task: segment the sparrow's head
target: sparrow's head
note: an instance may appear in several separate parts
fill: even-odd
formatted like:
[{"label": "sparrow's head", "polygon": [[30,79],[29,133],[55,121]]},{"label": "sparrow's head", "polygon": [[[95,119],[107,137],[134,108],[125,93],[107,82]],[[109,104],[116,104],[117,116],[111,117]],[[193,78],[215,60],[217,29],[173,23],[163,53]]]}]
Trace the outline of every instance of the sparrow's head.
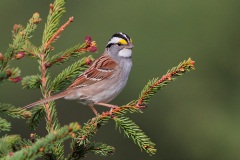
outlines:
[{"label": "sparrow's head", "polygon": [[116,33],[112,36],[107,45],[106,48],[108,52],[111,56],[117,56],[127,58],[131,58],[132,52],[132,48],[134,47],[132,43],[132,40],[128,35],[121,32],[117,32],[119,33]]}]

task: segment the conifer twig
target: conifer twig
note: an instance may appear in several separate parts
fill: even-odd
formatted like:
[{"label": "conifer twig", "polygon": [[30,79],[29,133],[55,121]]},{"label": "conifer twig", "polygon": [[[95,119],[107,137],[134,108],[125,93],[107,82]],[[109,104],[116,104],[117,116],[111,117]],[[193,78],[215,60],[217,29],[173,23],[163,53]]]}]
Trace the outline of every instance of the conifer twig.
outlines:
[{"label": "conifer twig", "polygon": [[20,70],[17,68],[10,68],[9,64],[10,62],[11,61],[15,59],[20,59],[24,57],[24,52],[22,52],[22,49],[26,42],[32,37],[32,33],[36,30],[37,24],[41,22],[41,19],[38,13],[34,13],[32,17],[33,18],[30,18],[25,28],[23,26],[15,24],[13,28],[13,40],[12,44],[10,44],[5,54],[0,53],[0,83],[4,80],[8,79],[8,80],[13,82],[15,83],[20,81],[21,79],[20,74]]},{"label": "conifer twig", "polygon": [[83,44],[79,44],[63,52],[61,52],[51,57],[49,61],[46,63],[46,67],[48,68],[52,66],[54,64],[60,64],[67,61],[68,60],[81,56],[83,53],[90,52],[96,52],[97,50],[97,46],[95,41],[92,41],[91,37],[90,36],[86,36],[85,41]]},{"label": "conifer twig", "polygon": [[0,134],[2,130],[3,131],[10,131],[11,126],[11,122],[10,124],[7,120],[0,117]]},{"label": "conifer twig", "polygon": [[9,154],[13,153],[14,145],[15,144],[22,138],[18,135],[6,135],[0,138],[0,158],[1,160],[4,159],[3,157],[8,155]]},{"label": "conifer twig", "polygon": [[[47,79],[46,75],[47,73],[47,69],[45,65],[46,61],[46,57],[44,52],[43,51],[40,55],[41,59],[40,57],[41,63],[40,61],[41,69],[41,81],[42,91],[44,98],[47,98],[48,97],[47,88]],[[45,105],[46,117],[48,124],[50,130],[54,129],[52,127],[51,118],[52,120],[51,115],[50,111],[49,106],[50,108],[49,103],[45,103]]]},{"label": "conifer twig", "polygon": [[75,122],[63,127],[58,130],[53,131],[49,133],[46,137],[38,140],[31,146],[29,146],[24,149],[24,148],[19,151],[10,154],[6,157],[5,158],[6,160],[15,159],[36,159],[36,158],[41,156],[42,153],[45,153],[49,151],[54,145],[59,143],[71,137],[73,138],[75,137],[75,133],[80,130],[80,126],[79,124]]},{"label": "conifer twig", "polygon": [[[46,63],[47,65],[46,55],[47,57],[46,53],[48,52],[47,50],[49,46],[59,35],[70,23],[71,22],[73,22],[73,17],[70,17],[68,21],[57,30],[48,41],[45,45],[44,49],[40,55],[41,65],[41,70],[42,76],[41,74],[42,89],[44,96],[44,98],[48,98],[46,97],[50,96],[50,93],[48,93],[47,88],[47,68]],[[52,116],[50,107],[49,103],[45,103],[46,117],[48,123],[48,127],[51,131],[53,129]],[[51,6],[50,9],[52,10]]]},{"label": "conifer twig", "polygon": [[25,119],[31,117],[31,112],[26,110],[26,109],[21,108],[17,107],[14,107],[13,105],[5,103],[0,103],[0,115],[6,115],[11,117],[21,119],[19,118]]},{"label": "conifer twig", "polygon": [[71,17],[70,17],[67,22],[58,29],[56,33],[55,31],[55,33],[45,45],[45,50],[48,48],[51,43],[53,43],[54,40],[57,39],[57,38],[64,29],[72,22],[73,22],[73,19],[75,18]]},{"label": "conifer twig", "polygon": [[[86,123],[84,125],[80,131],[78,132],[76,137],[74,141],[73,140],[71,145],[72,147],[72,153],[68,155],[69,159],[77,159],[80,157],[84,157],[84,155],[88,152],[86,151],[90,151],[88,146],[89,146],[91,142],[90,141],[92,138],[97,132],[99,128],[107,123],[110,119],[115,117],[116,116],[121,116],[127,113],[132,113],[137,112],[141,113],[141,111],[143,108],[144,107],[140,106],[132,105],[134,106],[128,105],[131,104],[133,103],[130,103],[126,105],[125,106],[119,107],[114,108],[110,111],[103,112],[103,113],[91,119]],[[148,147],[151,148],[153,147]]]},{"label": "conifer twig", "polygon": [[32,57],[37,57],[38,56],[37,52],[38,54],[38,48],[32,44],[28,39],[25,43],[25,44],[22,48],[25,53],[26,54],[27,54]]},{"label": "conifer twig", "polygon": [[138,106],[144,106],[149,102],[149,98],[158,90],[165,86],[168,83],[174,80],[174,78],[172,77],[179,76],[180,76],[187,71],[195,69],[194,68],[194,64],[195,62],[190,58],[186,61],[181,62],[178,66],[173,68],[166,73],[162,78],[158,79],[154,79],[147,84],[144,88],[138,100],[137,105]]}]

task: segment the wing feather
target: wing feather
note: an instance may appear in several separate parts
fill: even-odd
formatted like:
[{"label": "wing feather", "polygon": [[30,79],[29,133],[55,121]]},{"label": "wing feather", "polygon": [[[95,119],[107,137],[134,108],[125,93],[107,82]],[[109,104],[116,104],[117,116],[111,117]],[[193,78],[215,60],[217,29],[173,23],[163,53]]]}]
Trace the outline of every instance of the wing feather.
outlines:
[{"label": "wing feather", "polygon": [[91,67],[90,67],[77,78],[66,90],[79,87],[83,87],[88,86],[92,84],[97,83],[103,80],[112,76],[116,69],[117,65],[117,63],[108,56],[109,55],[104,54],[96,60],[92,65]]}]

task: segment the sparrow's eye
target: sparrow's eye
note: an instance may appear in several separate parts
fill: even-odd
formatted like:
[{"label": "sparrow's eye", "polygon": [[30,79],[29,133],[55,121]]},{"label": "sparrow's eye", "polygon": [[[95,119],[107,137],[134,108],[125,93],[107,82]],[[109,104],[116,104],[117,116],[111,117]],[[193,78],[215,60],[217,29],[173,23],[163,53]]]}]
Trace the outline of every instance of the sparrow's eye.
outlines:
[{"label": "sparrow's eye", "polygon": [[119,46],[123,45],[121,43],[117,43],[118,47]]}]

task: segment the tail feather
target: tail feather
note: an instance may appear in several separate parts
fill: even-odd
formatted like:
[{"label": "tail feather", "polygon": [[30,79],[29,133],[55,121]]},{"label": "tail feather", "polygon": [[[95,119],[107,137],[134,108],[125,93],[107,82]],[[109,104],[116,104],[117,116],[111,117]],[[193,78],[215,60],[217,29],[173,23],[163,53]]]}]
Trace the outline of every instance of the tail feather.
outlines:
[{"label": "tail feather", "polygon": [[66,96],[66,92],[63,92],[52,96],[48,98],[43,99],[30,104],[23,107],[25,109],[31,108],[37,105],[38,105],[52,101],[58,99],[62,98]]}]

